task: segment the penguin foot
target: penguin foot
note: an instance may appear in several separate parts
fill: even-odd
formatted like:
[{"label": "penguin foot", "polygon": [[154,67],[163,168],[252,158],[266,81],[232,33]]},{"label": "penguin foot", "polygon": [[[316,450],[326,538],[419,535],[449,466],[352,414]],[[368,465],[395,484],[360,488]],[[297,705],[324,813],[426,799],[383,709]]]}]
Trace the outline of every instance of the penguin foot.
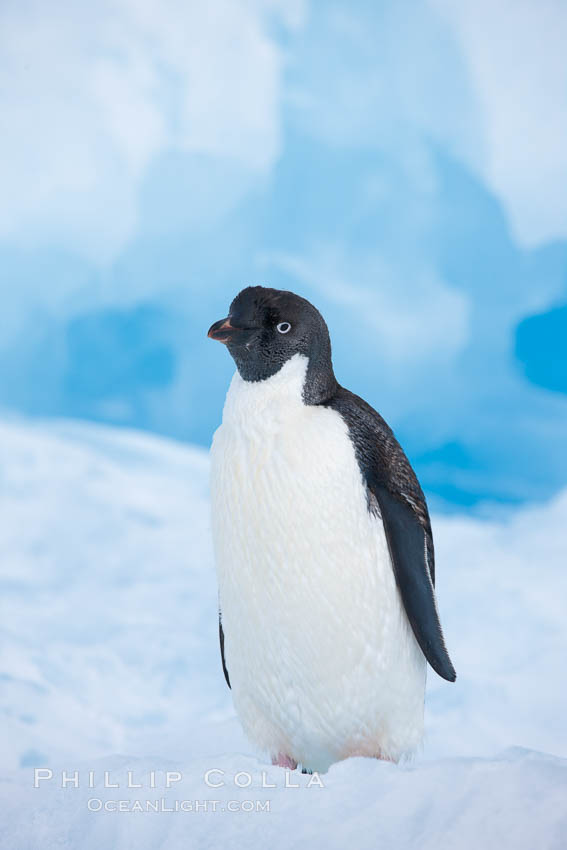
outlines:
[{"label": "penguin foot", "polygon": [[279,766],[291,770],[295,770],[297,767],[297,762],[291,757],[281,753],[276,756],[272,757],[272,764],[275,766]]},{"label": "penguin foot", "polygon": [[379,754],[373,757],[377,758],[376,759],[385,761],[390,762],[395,764],[397,763],[397,759],[395,759],[392,757],[385,755]]}]

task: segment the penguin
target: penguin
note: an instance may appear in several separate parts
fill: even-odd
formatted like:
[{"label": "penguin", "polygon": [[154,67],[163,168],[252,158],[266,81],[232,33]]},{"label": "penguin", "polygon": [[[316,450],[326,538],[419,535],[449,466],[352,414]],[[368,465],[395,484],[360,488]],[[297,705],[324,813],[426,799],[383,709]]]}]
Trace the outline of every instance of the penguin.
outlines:
[{"label": "penguin", "polygon": [[324,772],[335,762],[355,755],[396,761],[415,752],[422,740],[427,662],[441,678],[455,682],[456,674],[445,645],[435,598],[434,546],[427,504],[414,470],[388,424],[368,403],[339,384],[333,370],[329,332],[322,315],[309,301],[289,291],[256,286],[244,288],[232,302],[228,316],[212,324],[207,336],[225,344],[237,367],[224,403],[222,422],[212,438],[210,479],[213,546],[219,594],[219,633],[222,667],[242,728],[252,744],[283,768]]}]

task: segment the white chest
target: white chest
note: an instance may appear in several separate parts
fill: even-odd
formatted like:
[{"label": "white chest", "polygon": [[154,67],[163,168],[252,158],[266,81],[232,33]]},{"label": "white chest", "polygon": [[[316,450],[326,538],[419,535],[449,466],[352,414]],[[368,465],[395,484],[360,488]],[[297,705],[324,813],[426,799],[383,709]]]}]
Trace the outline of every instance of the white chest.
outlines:
[{"label": "white chest", "polygon": [[[391,569],[382,523],[368,512],[366,491],[346,425],[338,413],[328,408],[303,405],[301,394],[307,361],[296,354],[271,380],[256,383],[246,382],[235,374],[226,401],[222,425],[215,434],[211,455],[211,488],[214,545],[225,639],[225,653],[237,710],[249,736],[265,749],[293,747],[324,761],[347,738],[356,738],[377,715],[376,690],[388,686],[379,676],[391,676],[393,657],[403,658],[407,645],[413,649]],[[323,729],[331,720],[338,739],[330,744]],[[345,683],[355,690],[354,702],[344,701]],[[314,727],[325,717],[323,727]]]},{"label": "white chest", "polygon": [[238,582],[243,593],[249,584],[254,586],[256,605],[276,604],[279,594],[291,617],[308,611],[311,603],[304,589],[311,584],[322,585],[329,597],[335,595],[344,601],[345,582],[352,587],[369,579],[368,572],[361,564],[361,553],[376,549],[376,521],[368,515],[365,489],[345,423],[337,413],[327,408],[303,405],[301,391],[306,364],[304,358],[297,356],[271,379],[261,383],[247,383],[235,375],[228,394],[221,427],[215,434],[212,451],[212,489],[214,530],[221,594],[225,583]]}]

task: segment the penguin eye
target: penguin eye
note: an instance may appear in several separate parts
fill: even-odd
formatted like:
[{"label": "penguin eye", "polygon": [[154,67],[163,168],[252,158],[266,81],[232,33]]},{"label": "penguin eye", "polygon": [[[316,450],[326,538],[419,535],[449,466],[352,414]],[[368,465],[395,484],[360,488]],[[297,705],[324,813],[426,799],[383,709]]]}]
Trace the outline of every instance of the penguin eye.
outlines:
[{"label": "penguin eye", "polygon": [[277,329],[279,333],[286,334],[291,328],[291,324],[288,322],[282,322],[277,325]]}]

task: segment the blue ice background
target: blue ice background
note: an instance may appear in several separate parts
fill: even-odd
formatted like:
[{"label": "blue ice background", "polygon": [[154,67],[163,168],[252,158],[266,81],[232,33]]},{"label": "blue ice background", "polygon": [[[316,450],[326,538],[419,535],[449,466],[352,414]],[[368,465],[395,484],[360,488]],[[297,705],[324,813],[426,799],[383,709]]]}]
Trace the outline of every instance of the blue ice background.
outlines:
[{"label": "blue ice background", "polygon": [[[235,292],[248,282],[290,287],[314,300],[330,322],[338,378],[373,403],[395,427],[433,503],[441,620],[460,676],[454,687],[429,676],[425,760],[406,768],[352,759],[332,768],[325,805],[313,808],[311,798],[278,793],[271,819],[238,820],[237,826],[289,844],[289,823],[300,838],[324,835],[337,848],[360,833],[359,843],[439,847],[450,831],[455,847],[495,846],[562,846],[566,699],[562,675],[564,638],[566,491],[545,504],[509,505],[545,500],[566,484],[567,217],[567,5],[555,0],[390,0],[339,2],[284,0],[102,0],[95,4],[5,0],[0,6],[0,409],[3,522],[1,526],[4,751],[5,846],[59,846],[131,846],[187,846],[187,820],[176,816],[147,820],[92,816],[72,789],[33,790],[29,770],[39,763],[101,769],[163,769],[173,758],[187,777],[175,795],[205,797],[201,776],[214,763],[231,772],[264,767],[244,743],[220,669],[216,628],[217,595],[210,549],[206,455],[187,444],[209,445],[233,367],[224,349],[204,337],[209,324],[224,315]],[[191,819],[193,834],[233,841],[236,821]],[[187,446],[126,430],[126,425],[174,436]],[[111,429],[69,421],[69,417],[125,426]]]},{"label": "blue ice background", "polygon": [[[330,324],[338,380],[370,401],[394,426],[437,510],[546,499],[567,483],[567,239],[550,236],[527,243],[514,234],[505,200],[457,152],[449,134],[435,134],[417,112],[433,109],[430,119],[482,139],[483,119],[458,36],[440,21],[434,4],[354,3],[304,6],[300,25],[291,25],[277,11],[259,12],[263,35],[283,56],[278,101],[278,149],[263,172],[256,173],[228,152],[185,151],[164,144],[142,171],[136,187],[136,222],[130,237],[105,259],[82,250],[71,227],[68,238],[36,222],[31,234],[5,233],[0,241],[1,284],[4,315],[0,321],[0,403],[3,409],[33,416],[74,417],[144,429],[207,446],[219,419],[232,365],[225,351],[205,338],[210,323],[226,314],[231,299],[243,285],[260,283],[295,290],[316,303]],[[420,298],[429,299],[423,275],[433,276],[452,298],[440,302],[439,314],[424,309],[419,341],[404,320],[407,311],[420,318]],[[399,110],[398,76],[410,73],[417,95]],[[175,106],[182,80],[165,78],[159,97]],[[398,347],[383,343],[384,323],[391,323]],[[422,108],[420,91],[429,98]]]}]

